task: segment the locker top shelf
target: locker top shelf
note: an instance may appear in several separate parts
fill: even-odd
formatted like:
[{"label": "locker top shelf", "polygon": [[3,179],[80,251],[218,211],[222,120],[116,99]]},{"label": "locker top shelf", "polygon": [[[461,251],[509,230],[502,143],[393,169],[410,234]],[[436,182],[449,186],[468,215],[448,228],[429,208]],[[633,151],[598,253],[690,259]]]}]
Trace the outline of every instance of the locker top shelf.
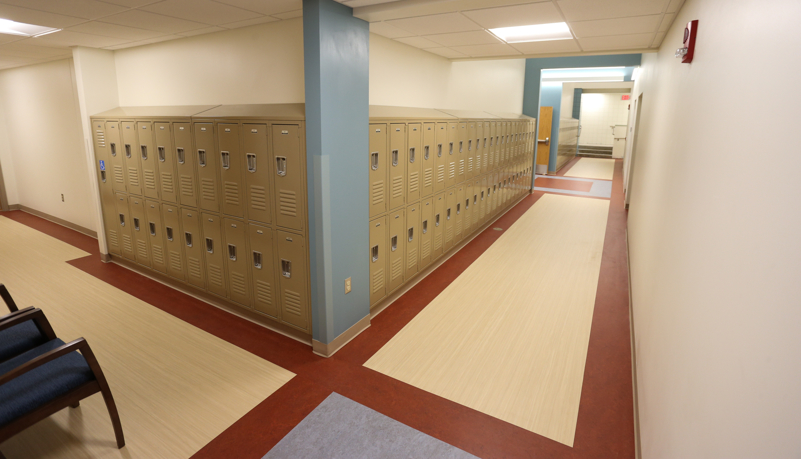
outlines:
[{"label": "locker top shelf", "polygon": [[494,115],[487,112],[475,110],[464,110],[442,109],[442,111],[451,115],[457,118],[464,119],[496,119],[501,117]]},{"label": "locker top shelf", "polygon": [[192,118],[215,119],[227,118],[246,119],[296,120],[305,120],[305,104],[301,103],[293,104],[253,104],[231,105],[223,105],[217,106],[196,115]]},{"label": "locker top shelf", "polygon": [[501,118],[508,119],[530,120],[534,120],[534,118],[523,114],[517,114],[501,112],[490,112],[491,114]]},{"label": "locker top shelf", "polygon": [[369,105],[369,119],[413,119],[417,120],[422,119],[455,119],[455,117],[440,110],[423,108],[408,107]]},{"label": "locker top shelf", "polygon": [[150,118],[165,117],[180,117],[187,118],[216,107],[215,105],[193,105],[189,106],[146,106],[118,107],[92,116],[95,118],[133,118],[146,117]]}]

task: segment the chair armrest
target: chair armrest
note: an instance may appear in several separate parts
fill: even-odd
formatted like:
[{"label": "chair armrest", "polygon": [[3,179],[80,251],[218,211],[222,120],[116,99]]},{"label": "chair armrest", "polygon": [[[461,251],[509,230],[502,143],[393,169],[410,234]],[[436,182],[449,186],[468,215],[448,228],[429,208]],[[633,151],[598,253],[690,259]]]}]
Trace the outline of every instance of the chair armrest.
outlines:
[{"label": "chair armrest", "polygon": [[3,284],[0,284],[0,295],[6,304],[10,312],[15,312],[19,310],[16,304],[7,289]]},{"label": "chair armrest", "polygon": [[2,322],[11,318],[15,317],[15,316],[34,309],[34,306],[29,306],[29,307],[1,316],[0,317],[0,322]]},{"label": "chair armrest", "polygon": [[75,351],[81,351],[90,350],[88,344],[83,337],[52,350],[21,365],[0,376],[0,386],[51,361]]},{"label": "chair armrest", "polygon": [[57,337],[52,327],[41,309],[37,309],[32,307],[11,314],[10,317],[0,320],[0,333],[4,330],[27,321],[29,320],[33,320],[40,332],[49,340],[55,339]]}]

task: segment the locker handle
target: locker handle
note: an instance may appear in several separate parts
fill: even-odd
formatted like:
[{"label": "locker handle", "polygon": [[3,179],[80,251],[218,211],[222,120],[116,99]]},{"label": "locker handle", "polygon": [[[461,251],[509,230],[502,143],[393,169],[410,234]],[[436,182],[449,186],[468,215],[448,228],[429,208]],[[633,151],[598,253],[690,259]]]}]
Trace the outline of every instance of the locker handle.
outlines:
[{"label": "locker handle", "polygon": [[202,168],[206,166],[206,151],[203,149],[198,149],[198,158],[199,164]]},{"label": "locker handle", "polygon": [[397,235],[396,235],[391,238],[391,251],[393,252],[397,250],[397,243],[398,239]]},{"label": "locker handle", "polygon": [[168,241],[172,241],[174,240],[173,233],[173,228],[169,227],[166,227],[166,233],[167,239]]},{"label": "locker handle", "polygon": [[378,261],[379,253],[379,247],[380,246],[376,245],[371,248],[371,253],[372,261],[373,263],[377,261]]},{"label": "locker handle", "polygon": [[414,233],[414,228],[409,228],[408,231],[408,242],[412,242],[413,241]]},{"label": "locker handle", "polygon": [[209,253],[213,253],[214,251],[214,244],[212,239],[210,238],[205,238],[206,244],[206,251]]},{"label": "locker handle", "polygon": [[473,200],[474,206],[478,201],[478,195],[476,195],[478,194],[474,195],[474,202]]},{"label": "locker handle", "polygon": [[134,228],[136,231],[140,231],[140,223],[138,218],[134,218]]},{"label": "locker handle", "polygon": [[151,222],[149,222],[149,227],[151,236],[155,236],[156,234],[156,227],[155,223]]},{"label": "locker handle", "polygon": [[252,253],[253,255],[253,259],[254,267],[257,269],[262,269],[262,255],[261,253],[257,251],[253,251]]},{"label": "locker handle", "polygon": [[185,155],[184,148],[178,148],[176,149],[177,155],[177,159],[179,164],[184,164],[185,162]]},{"label": "locker handle", "polygon": [[451,210],[449,207],[446,211],[446,220],[450,220],[451,214]]},{"label": "locker handle", "polygon": [[438,144],[438,151],[437,155],[438,157],[442,157],[442,144]]},{"label": "locker handle", "polygon": [[463,141],[459,141],[459,153],[463,153]]},{"label": "locker handle", "polygon": [[428,160],[430,156],[430,148],[427,144],[424,148],[424,160]]},{"label": "locker handle", "polygon": [[232,261],[236,261],[237,257],[236,252],[236,246],[232,244],[228,244],[228,255],[230,260]]},{"label": "locker handle", "polygon": [[161,146],[158,147],[158,153],[159,161],[161,162],[165,162],[166,158],[166,151],[165,147]]},{"label": "locker handle", "polygon": [[116,156],[116,143],[112,143],[114,142],[110,143],[110,148],[111,154],[112,156]]},{"label": "locker handle", "polygon": [[468,143],[468,151],[471,151],[472,149],[472,140],[469,140]]},{"label": "locker handle", "polygon": [[106,171],[100,171],[101,177],[102,182],[105,183],[106,181]]},{"label": "locker handle", "polygon": [[221,164],[224,169],[228,170],[230,167],[230,153],[227,151],[221,151]]},{"label": "locker handle", "polygon": [[466,200],[465,205],[465,210],[468,210],[469,208],[470,203],[469,196]]},{"label": "locker handle", "polygon": [[459,215],[460,213],[461,207],[461,203],[457,203],[457,205],[456,210],[457,210],[456,214]]},{"label": "locker handle", "polygon": [[424,220],[422,223],[422,230],[423,234],[426,234],[427,232],[427,220]]},{"label": "locker handle", "polygon": [[131,144],[125,144],[125,153],[127,158],[131,158],[132,156]]},{"label": "locker handle", "polygon": [[287,278],[291,278],[291,261],[283,259],[281,259],[282,275]]},{"label": "locker handle", "polygon": [[147,145],[140,145],[141,155],[143,160],[147,160],[148,158],[148,156]]},{"label": "locker handle", "polygon": [[394,167],[398,166],[399,162],[399,150],[392,150],[391,154],[392,156],[392,166]]},{"label": "locker handle", "polygon": [[379,154],[378,152],[375,152],[371,153],[371,167],[373,171],[378,170],[379,164]]},{"label": "locker handle", "polygon": [[276,158],[277,165],[277,169],[276,171],[278,176],[286,176],[287,172],[286,167],[287,169],[287,161],[286,157],[278,156]]},{"label": "locker handle", "polygon": [[454,142],[450,142],[449,147],[449,154],[452,155],[453,153]]},{"label": "locker handle", "polygon": [[435,219],[435,226],[437,226],[437,228],[440,224],[440,214],[436,214]]},{"label": "locker handle", "polygon": [[415,159],[415,147],[411,147],[409,151],[409,161],[410,163],[414,163]]},{"label": "locker handle", "polygon": [[120,226],[124,227],[125,225],[125,215],[123,214],[119,214]]},{"label": "locker handle", "polygon": [[256,154],[252,153],[247,153],[246,155],[247,163],[247,167],[249,172],[254,173],[256,172]]},{"label": "locker handle", "polygon": [[185,232],[185,242],[187,247],[193,247],[193,245],[192,234],[189,232]]}]

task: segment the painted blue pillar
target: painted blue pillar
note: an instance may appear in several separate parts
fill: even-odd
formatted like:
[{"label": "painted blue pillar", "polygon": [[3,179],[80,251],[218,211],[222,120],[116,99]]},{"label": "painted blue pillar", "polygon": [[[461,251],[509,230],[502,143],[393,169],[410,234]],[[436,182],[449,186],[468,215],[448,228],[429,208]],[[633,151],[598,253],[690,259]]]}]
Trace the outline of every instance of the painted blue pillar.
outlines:
[{"label": "painted blue pillar", "polygon": [[[369,99],[369,28],[367,22],[353,17],[352,8],[331,0],[303,0],[303,11],[308,194],[309,198],[309,239],[313,335],[315,352],[327,355],[334,351],[335,339],[347,331],[354,333],[369,325],[369,285],[368,246],[369,234],[367,153],[368,149]],[[352,292],[345,294],[345,280],[352,277]]]}]

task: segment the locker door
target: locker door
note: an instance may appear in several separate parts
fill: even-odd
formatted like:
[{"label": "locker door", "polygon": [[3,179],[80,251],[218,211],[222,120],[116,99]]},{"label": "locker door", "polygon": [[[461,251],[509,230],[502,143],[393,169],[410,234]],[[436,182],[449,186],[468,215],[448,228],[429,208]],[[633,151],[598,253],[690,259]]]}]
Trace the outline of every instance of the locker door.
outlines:
[{"label": "locker door", "polygon": [[497,170],[500,166],[500,162],[502,147],[502,137],[501,133],[502,129],[502,122],[497,122],[495,128],[495,151],[493,161],[493,170]]},{"label": "locker door", "polygon": [[430,264],[432,259],[433,239],[433,233],[434,225],[433,221],[434,213],[434,198],[428,198],[420,202],[420,228],[419,232],[420,256],[419,269],[423,270]]},{"label": "locker door", "polygon": [[493,121],[489,123],[490,125],[489,136],[490,146],[490,150],[488,156],[488,167],[487,171],[491,171],[495,169],[496,165],[495,163],[495,159],[497,148],[497,140],[496,136],[497,132],[497,122]]},{"label": "locker door", "polygon": [[298,125],[272,125],[273,157],[272,165],[277,169],[274,178],[274,197],[277,201],[276,225],[283,227],[298,230],[304,230],[306,196],[306,190],[304,184],[304,175],[306,171],[304,164],[305,159],[301,153],[300,144],[300,129]]},{"label": "locker door", "polygon": [[223,297],[227,297],[227,290],[225,270],[225,258],[227,251],[223,245],[222,232],[222,222],[220,217],[209,213],[201,213],[201,219],[202,231],[203,235],[202,246],[203,252],[209,291]]},{"label": "locker door", "polygon": [[444,239],[445,217],[445,210],[446,198],[445,193],[440,193],[433,198],[433,244],[431,260],[432,262],[438,259],[444,252]]},{"label": "locker door", "polygon": [[110,164],[107,165],[107,169],[111,175],[110,180],[112,183],[114,191],[126,192],[126,173],[124,148],[121,140],[120,125],[118,122],[105,122],[105,135],[108,146]]},{"label": "locker door", "polygon": [[185,271],[187,281],[195,286],[206,289],[206,280],[203,258],[204,243],[201,232],[200,217],[200,213],[194,210],[183,208],[181,211],[181,225],[183,233],[181,237],[184,247],[185,258],[186,262]]},{"label": "locker door", "polygon": [[405,238],[406,252],[405,273],[404,278],[407,280],[414,276],[418,271],[420,251],[420,235],[421,207],[420,202],[407,207],[405,215],[406,219],[406,229]]},{"label": "locker door", "polygon": [[417,154],[422,160],[422,182],[421,197],[430,196],[434,189],[434,161],[436,154],[436,123],[425,123],[423,126],[422,147],[422,151]]},{"label": "locker door", "polygon": [[196,156],[192,147],[192,137],[189,123],[174,123],[173,130],[175,147],[176,171],[178,178],[179,201],[182,206],[198,207],[196,176]]},{"label": "locker door", "polygon": [[475,163],[475,159],[477,147],[476,142],[476,123],[474,122],[467,123],[466,142],[466,163],[465,180],[470,179],[475,175],[476,168]]},{"label": "locker door", "polygon": [[487,213],[488,203],[487,197],[489,191],[487,187],[487,176],[482,177],[480,184],[479,197],[479,225],[482,226],[486,223],[487,217],[486,218]]},{"label": "locker door", "polygon": [[483,132],[483,122],[477,122],[475,125],[475,134],[474,139],[475,145],[474,164],[474,172],[473,176],[476,177],[480,176],[483,172],[483,153],[484,155],[483,140],[484,137]]},{"label": "locker door", "polygon": [[249,224],[249,236],[250,250],[249,261],[253,278],[253,303],[256,310],[277,319],[280,319],[275,287],[275,262],[272,229],[254,224]]},{"label": "locker door", "polygon": [[277,244],[278,258],[276,266],[279,271],[281,310],[281,318],[284,323],[294,326],[303,330],[309,330],[309,317],[307,275],[307,254],[304,240],[302,236],[281,231],[277,231]]},{"label": "locker door", "polygon": [[139,144],[137,152],[140,156],[143,174],[144,196],[148,198],[157,199],[159,198],[158,190],[159,186],[158,181],[158,162],[155,156],[153,126],[152,122],[137,122],[137,128]]},{"label": "locker door", "polygon": [[162,220],[164,231],[165,248],[167,260],[167,274],[182,281],[186,280],[184,255],[183,250],[184,239],[181,229],[181,217],[179,207],[168,204],[162,204]]},{"label": "locker door", "polygon": [[448,123],[436,123],[436,140],[434,164],[435,168],[435,179],[433,192],[438,192],[443,190],[446,188],[448,163]]},{"label": "locker door", "polygon": [[143,191],[141,180],[141,166],[139,153],[135,151],[138,145],[136,126],[135,122],[121,122],[121,133],[123,144],[123,158],[126,175],[126,188],[129,194],[142,195]]},{"label": "locker door", "polygon": [[387,137],[387,124],[371,124],[369,130],[369,165],[370,169],[369,173],[370,185],[370,217],[378,215],[387,211],[388,191],[387,183],[389,171],[388,172]]},{"label": "locker door", "polygon": [[387,289],[386,277],[387,253],[386,249],[387,233],[386,215],[385,217],[380,217],[370,222],[370,250],[369,254],[370,258],[370,306],[372,307],[386,297]]},{"label": "locker door", "polygon": [[178,193],[176,175],[174,152],[171,128],[170,123],[154,123],[155,145],[156,150],[155,153],[158,164],[158,169],[160,177],[160,184],[159,193],[162,201],[173,203],[178,203]]},{"label": "locker door", "polygon": [[455,185],[457,181],[459,161],[460,157],[459,152],[459,124],[455,122],[450,122],[448,125],[448,139],[446,147],[447,151],[447,172],[445,188],[449,188]]},{"label": "locker door", "polygon": [[388,290],[392,292],[403,284],[404,278],[405,244],[406,225],[405,224],[405,213],[403,208],[388,215],[389,235],[388,253],[389,265],[389,283]]},{"label": "locker door", "polygon": [[168,261],[165,246],[161,215],[161,204],[157,201],[146,200],[144,204],[146,215],[145,227],[143,230],[149,239],[152,268],[162,273],[168,273],[167,265]]},{"label": "locker door", "polygon": [[454,223],[454,245],[458,244],[464,235],[463,231],[465,223],[464,215],[465,209],[464,204],[465,190],[465,186],[462,185],[457,187],[455,194],[454,193],[455,199],[453,209],[454,214],[455,212]]},{"label": "locker door", "polygon": [[481,190],[481,180],[477,178],[473,184],[472,192],[471,211],[471,232],[474,232],[480,228],[480,221],[481,217],[480,212],[480,206],[479,197]]},{"label": "locker door", "polygon": [[128,199],[132,222],[131,229],[131,233],[133,238],[135,258],[136,262],[147,267],[151,267],[147,217],[145,210],[144,201],[141,197],[133,196],[129,196]]},{"label": "locker door", "polygon": [[216,212],[220,211],[219,189],[218,160],[215,147],[213,125],[210,123],[194,123],[194,134],[196,155],[195,159],[198,165],[197,174],[199,181],[199,207],[204,210]]},{"label": "locker door", "polygon": [[489,171],[489,163],[488,161],[490,153],[490,144],[489,140],[490,132],[490,123],[486,121],[483,123],[482,156],[482,173],[485,173]]},{"label": "locker door", "polygon": [[464,195],[462,198],[463,213],[462,217],[463,225],[463,232],[462,239],[467,238],[472,232],[473,221],[472,220],[472,198],[473,182],[472,180],[466,184]]},{"label": "locker door", "polygon": [[240,127],[236,124],[227,124],[219,123],[217,127],[217,135],[219,146],[219,152],[222,198],[222,213],[238,217],[244,217],[244,210],[245,206],[242,182],[242,174],[243,162],[240,143]]},{"label": "locker door", "polygon": [[120,255],[119,234],[113,184],[113,170],[110,158],[108,145],[106,137],[105,122],[93,120],[92,125],[94,142],[95,160],[95,166],[97,171],[99,190],[102,206],[103,226],[105,231],[108,251],[113,254]]},{"label": "locker door", "polygon": [[406,169],[406,128],[405,124],[390,124],[390,152],[389,163],[390,185],[389,210],[396,209],[404,204],[404,196]]},{"label": "locker door", "polygon": [[505,121],[503,121],[498,123],[499,137],[499,146],[497,166],[499,168],[504,166],[506,157],[505,153],[506,145],[506,129],[507,125]]},{"label": "locker door", "polygon": [[271,210],[272,196],[270,178],[270,162],[267,144],[267,125],[245,124],[243,132],[243,147],[245,158],[245,176],[244,183],[246,188],[247,202],[247,214],[249,220],[267,223],[271,223]]},{"label": "locker door", "polygon": [[461,183],[466,179],[467,159],[467,122],[458,123],[457,134],[458,138],[457,153],[457,172],[456,183]]},{"label": "locker door", "polygon": [[446,191],[445,198],[443,219],[444,221],[443,253],[447,253],[453,245],[454,241],[454,224],[456,220],[456,193],[455,189],[450,189],[452,190]]},{"label": "locker door", "polygon": [[251,288],[249,276],[250,259],[247,244],[247,227],[243,221],[227,218],[224,219],[225,237],[225,253],[228,283],[230,285],[229,294],[230,299],[244,306],[251,307]]},{"label": "locker door", "polygon": [[406,202],[411,203],[419,200],[421,195],[421,167],[423,162],[421,145],[422,143],[422,125],[418,123],[408,125],[407,158],[407,187]]},{"label": "locker door", "polygon": [[128,203],[127,195],[120,193],[115,193],[115,208],[117,216],[117,227],[119,232],[120,238],[121,255],[125,258],[134,261],[136,259],[135,254],[134,243],[131,231],[133,224],[130,214]]}]

